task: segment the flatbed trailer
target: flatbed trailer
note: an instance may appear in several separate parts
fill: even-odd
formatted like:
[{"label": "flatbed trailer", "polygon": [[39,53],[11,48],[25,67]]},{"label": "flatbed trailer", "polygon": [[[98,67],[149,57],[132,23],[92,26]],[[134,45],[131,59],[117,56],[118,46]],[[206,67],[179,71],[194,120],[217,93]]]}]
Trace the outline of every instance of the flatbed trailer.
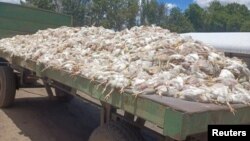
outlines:
[{"label": "flatbed trailer", "polygon": [[[250,107],[243,105],[233,105],[236,111],[234,116],[227,106],[186,101],[174,98],[155,95],[138,95],[137,97],[128,91],[122,94],[118,90],[114,91],[108,99],[105,99],[106,94],[109,92],[110,88],[107,89],[106,93],[102,93],[104,87],[99,82],[90,80],[82,76],[75,76],[63,70],[58,70],[51,68],[45,68],[46,64],[38,64],[34,61],[25,59],[0,50],[0,107],[6,108],[12,104],[14,100],[16,89],[23,88],[31,88],[44,87],[50,98],[68,101],[74,96],[78,96],[83,99],[87,98],[82,95],[89,95],[91,99],[100,101],[101,111],[101,115],[100,120],[101,126],[94,131],[92,135],[90,141],[108,141],[109,139],[104,137],[102,133],[104,130],[109,132],[114,137],[122,137],[119,134],[127,135],[126,141],[137,141],[142,140],[140,131],[147,129],[158,135],[160,140],[164,141],[175,140],[179,141],[196,139],[203,141],[207,138],[203,133],[207,133],[207,124],[250,124]],[[0,2],[0,38],[9,37],[19,34],[26,34],[33,33],[39,29],[64,25],[70,26],[72,23],[72,18],[69,16],[57,14],[49,11],[3,3]],[[158,129],[148,127],[148,123],[155,125]],[[42,83],[37,83],[39,79],[42,80]],[[119,130],[121,132],[117,132],[111,129]],[[53,87],[56,91],[51,91]],[[84,93],[76,93],[80,91]]]},{"label": "flatbed trailer", "polygon": [[[90,96],[94,99],[99,100],[102,104],[101,125],[109,124],[112,121],[123,120],[127,124],[133,125],[128,127],[135,127],[137,130],[145,128],[145,122],[149,122],[162,129],[159,133],[161,134],[161,139],[169,140],[169,138],[176,140],[184,140],[189,136],[193,136],[200,133],[207,132],[207,125],[212,124],[250,124],[250,107],[240,104],[232,105],[236,110],[235,116],[227,106],[186,101],[174,98],[155,95],[139,95],[136,97],[130,93],[119,94],[118,90],[113,92],[110,98],[106,99],[105,98],[106,93],[102,93],[103,86],[97,85],[100,83],[81,76],[73,76],[69,73],[63,70],[57,70],[50,68],[46,68],[44,64],[38,64],[31,60],[26,60],[22,57],[14,56],[6,52],[0,51],[0,58],[6,61],[1,62],[0,72],[5,67],[13,68],[11,70],[16,70],[5,74],[14,73],[16,77],[39,78],[43,80],[46,89],[48,93],[52,92],[50,88],[54,87],[69,94],[74,95],[76,90],[83,92],[85,94]],[[20,76],[20,73],[25,71],[30,71],[29,76]],[[117,110],[124,110],[124,114],[118,114]],[[1,79],[1,88],[3,87],[5,82]],[[15,82],[19,87],[22,82]],[[66,88],[71,88],[69,92]],[[21,80],[20,78],[14,80]],[[205,138],[200,140],[205,140]]]}]

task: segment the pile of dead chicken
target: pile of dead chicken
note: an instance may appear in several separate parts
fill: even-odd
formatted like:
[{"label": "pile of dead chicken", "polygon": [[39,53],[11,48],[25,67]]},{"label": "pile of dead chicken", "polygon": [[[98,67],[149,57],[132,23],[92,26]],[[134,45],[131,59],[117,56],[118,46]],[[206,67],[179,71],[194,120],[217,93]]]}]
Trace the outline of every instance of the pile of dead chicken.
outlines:
[{"label": "pile of dead chicken", "polygon": [[0,40],[0,51],[8,52],[15,56],[20,56],[26,59],[30,59],[44,64],[49,68],[57,69],[66,71],[74,75],[80,75],[90,79],[99,81],[103,86],[103,92],[109,96],[113,91],[107,92],[106,87],[109,86],[115,89],[120,89],[121,93],[125,90],[130,90],[134,95],[143,94],[156,94],[160,96],[169,96],[191,101],[226,104],[237,103],[250,104],[250,84],[249,82],[250,72],[245,63],[238,59],[225,57],[222,53],[204,44],[189,38],[184,38],[177,34],[169,32],[170,31],[159,27],[135,27],[129,30],[125,30],[117,32],[99,27],[81,27],[79,28],[65,27],[54,29],[49,29],[40,31],[32,35],[17,36]]}]

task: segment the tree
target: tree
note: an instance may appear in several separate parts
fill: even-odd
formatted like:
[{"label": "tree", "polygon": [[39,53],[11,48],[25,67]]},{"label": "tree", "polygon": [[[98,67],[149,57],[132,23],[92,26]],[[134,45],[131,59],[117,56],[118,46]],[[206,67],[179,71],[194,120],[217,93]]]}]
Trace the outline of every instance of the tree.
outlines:
[{"label": "tree", "polygon": [[227,18],[227,31],[233,32],[238,31],[242,30],[241,29],[242,24],[247,20],[250,20],[245,17],[248,17],[249,13],[249,12],[246,6],[245,5],[241,5],[236,3],[231,3],[233,4],[229,4],[225,6],[225,10],[228,15]]},{"label": "tree", "polygon": [[62,0],[63,13],[70,15],[74,16],[73,17],[73,25],[76,26],[80,26],[85,25],[86,21],[85,20],[85,9],[86,1],[80,0]]},{"label": "tree", "polygon": [[246,6],[247,5],[243,5],[236,3],[229,3],[231,4],[227,4],[225,7],[225,11],[230,15],[235,15],[233,14],[240,15],[245,16],[245,17],[249,15],[249,11]]},{"label": "tree", "polygon": [[[54,2],[52,1],[54,0],[26,0],[26,1],[25,5],[29,5],[44,9],[49,10],[55,11],[56,6]],[[23,2],[22,4],[24,4]]]},{"label": "tree", "polygon": [[212,2],[206,11],[206,16],[204,24],[207,28],[206,27],[206,31],[213,32],[236,32],[241,30],[243,28],[241,28],[245,22],[250,20],[250,19],[246,17],[250,17],[249,15],[250,13],[246,6],[245,5],[241,5],[237,3],[233,3],[225,5],[225,6],[222,5],[217,1],[213,2]]},{"label": "tree", "polygon": [[147,1],[145,1],[143,5],[143,21],[142,23],[146,25],[155,24],[156,24],[156,19],[157,21],[156,16],[157,18],[156,14],[157,15],[158,4],[156,0],[153,0],[149,2]]},{"label": "tree", "polygon": [[166,28],[167,28],[174,32],[182,33],[186,32],[190,32],[194,31],[194,29],[192,24],[184,15],[179,8],[173,8],[170,13],[169,18],[168,16],[167,23]]},{"label": "tree", "polygon": [[195,3],[190,5],[187,10],[183,13],[180,9],[176,8],[172,9],[170,13],[163,3],[161,3],[157,0],[88,0],[27,0],[21,3],[27,5],[45,9],[64,13],[73,16],[74,23],[73,21],[74,26],[80,26],[89,25],[102,26],[106,28],[110,28],[116,30],[120,30],[124,28],[128,28],[132,27],[136,25],[150,25],[154,24],[160,26],[164,28],[168,28],[172,31],[177,32],[189,32],[193,31],[212,32],[228,32],[249,31],[250,21],[250,12],[245,5],[241,5],[237,3],[232,3],[224,5],[217,1],[210,3],[209,7],[204,9]]},{"label": "tree", "polygon": [[160,4],[156,1],[158,0],[145,1],[145,0],[142,3],[143,10],[142,17],[142,24],[147,25],[151,25],[153,24],[158,25],[162,25],[163,27],[165,17],[166,17],[165,11],[166,11],[164,4]]},{"label": "tree", "polygon": [[138,12],[139,9],[138,2],[137,0],[132,0],[128,1],[128,7],[127,12],[128,10],[126,17],[127,15],[128,25],[126,25],[130,28],[136,25],[136,19]]},{"label": "tree", "polygon": [[[89,15],[91,18],[91,24],[94,24],[98,26],[103,25],[104,27],[108,27],[111,26],[107,23],[106,22],[105,24],[105,20],[107,20],[107,3],[105,0],[92,0],[91,4],[89,5],[91,6],[90,9],[89,8],[91,14]],[[107,22],[109,21],[106,21]]]},{"label": "tree", "polygon": [[108,15],[106,15],[108,22],[109,20],[110,27],[108,28],[112,28],[116,30],[120,30],[125,27],[126,27],[127,23],[126,11],[127,13],[128,11],[128,1],[124,0],[108,0],[107,5],[107,10],[106,14]]},{"label": "tree", "polygon": [[240,31],[243,32],[250,32],[250,20],[249,20],[245,22],[244,22],[242,26],[241,27]]},{"label": "tree", "polygon": [[195,30],[196,31],[204,31],[204,20],[206,17],[205,10],[198,5],[199,4],[193,3],[195,4],[190,4],[188,8],[185,12],[185,15],[191,23],[192,23]]},{"label": "tree", "polygon": [[226,27],[226,31],[229,32],[235,32],[240,31],[242,25],[242,21],[243,22],[246,20],[242,20],[239,16],[235,15],[231,15],[226,18],[228,18],[227,20]]},{"label": "tree", "polygon": [[92,23],[96,25],[97,26],[103,26],[107,28],[111,28],[116,30],[120,30],[126,27],[131,27],[135,25],[135,22],[139,7],[138,9],[138,7],[137,0],[129,0],[131,1],[123,0],[92,0],[91,8],[92,20],[91,18]]},{"label": "tree", "polygon": [[206,31],[213,32],[224,32],[226,31],[227,19],[227,14],[225,10],[224,11],[224,6],[219,2],[217,1],[215,1],[211,3],[206,12],[207,15],[206,16],[205,23],[204,23],[206,27]]}]

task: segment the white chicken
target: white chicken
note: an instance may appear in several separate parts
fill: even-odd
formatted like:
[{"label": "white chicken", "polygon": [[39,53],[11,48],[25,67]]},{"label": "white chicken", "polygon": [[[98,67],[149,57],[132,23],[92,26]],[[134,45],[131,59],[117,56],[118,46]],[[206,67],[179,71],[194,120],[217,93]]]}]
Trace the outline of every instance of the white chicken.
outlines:
[{"label": "white chicken", "polygon": [[[100,27],[62,27],[54,29],[41,30],[32,35],[19,35],[12,38],[8,38],[0,40],[0,51],[7,52],[13,56],[18,56],[28,60],[32,60],[45,65],[45,68],[60,69],[68,72],[74,75],[79,75],[87,78],[93,81],[97,80],[106,87],[102,91],[107,94],[106,99],[110,96],[115,89],[120,89],[121,93],[128,89],[132,91],[135,95],[142,94],[157,94],[163,96],[175,97],[185,100],[200,102],[212,102],[230,105],[230,103],[235,103],[250,104],[250,72],[245,63],[238,59],[225,57],[222,53],[215,50],[200,42],[195,41],[191,38],[184,38],[175,33],[171,33],[169,30],[154,26],[150,27],[140,26],[142,27],[135,27],[118,32]],[[107,92],[108,85],[113,89]]]}]

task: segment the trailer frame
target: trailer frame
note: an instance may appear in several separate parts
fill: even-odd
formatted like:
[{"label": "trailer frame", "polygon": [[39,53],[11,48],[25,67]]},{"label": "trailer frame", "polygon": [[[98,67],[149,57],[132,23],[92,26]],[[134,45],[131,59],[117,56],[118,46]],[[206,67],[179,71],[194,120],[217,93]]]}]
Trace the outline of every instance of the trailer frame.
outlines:
[{"label": "trailer frame", "polygon": [[[82,76],[77,75],[73,76],[68,72],[61,70],[56,70],[52,68],[46,68],[44,64],[38,64],[34,61],[30,60],[26,60],[22,57],[14,56],[6,52],[0,51],[0,57],[8,62],[4,64],[13,68],[13,69],[17,68],[32,72],[35,77],[52,82],[55,81],[72,88],[80,91],[90,96],[94,99],[100,100],[103,108],[101,116],[101,124],[104,124],[110,121],[118,108],[125,111],[123,118],[139,128],[145,127],[144,126],[145,121],[150,122],[162,129],[161,135],[163,139],[169,140],[169,137],[176,140],[185,140],[189,136],[205,132],[207,131],[207,125],[212,124],[250,124],[250,107],[239,104],[233,106],[237,111],[235,115],[229,111],[229,109],[225,106],[220,106],[212,104],[207,104],[207,107],[198,107],[206,104],[185,102],[172,98],[173,102],[178,104],[178,102],[183,105],[177,106],[164,102],[169,100],[169,98],[155,95],[139,95],[136,97],[129,93],[120,94],[119,90],[115,90],[108,99],[105,99],[105,95],[112,89],[108,87],[106,92],[102,93],[104,86],[100,86],[97,89],[99,82],[90,80]],[[189,105],[190,111],[182,111],[180,107],[185,107]],[[52,88],[53,83],[46,83]],[[75,93],[68,92],[71,94],[75,95]],[[137,120],[134,119],[138,116]]]}]

